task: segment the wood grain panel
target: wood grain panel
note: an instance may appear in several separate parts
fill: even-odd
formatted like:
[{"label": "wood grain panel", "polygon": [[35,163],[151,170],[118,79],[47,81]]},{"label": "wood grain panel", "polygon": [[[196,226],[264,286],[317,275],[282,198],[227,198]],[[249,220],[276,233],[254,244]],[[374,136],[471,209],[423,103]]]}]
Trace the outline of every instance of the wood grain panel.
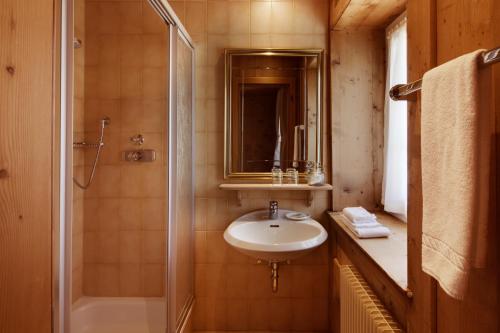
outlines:
[{"label": "wood grain panel", "polygon": [[53,93],[54,53],[54,2],[50,0],[30,1],[2,0],[0,7],[0,169],[6,169],[5,177],[0,178],[0,333],[31,332],[51,332],[51,237],[52,215],[52,142],[54,107]]},{"label": "wood grain panel", "polygon": [[[499,275],[498,270],[498,226],[493,223],[497,218],[492,211],[489,245],[489,262],[486,269],[474,271],[471,275],[468,292],[465,301],[461,302],[452,299],[439,288],[432,279],[421,271],[421,213],[422,205],[420,157],[420,100],[418,97],[410,106],[409,137],[409,173],[410,177],[409,210],[409,269],[410,287],[414,292],[415,298],[410,310],[409,330],[420,332],[497,332],[499,328],[498,323],[498,302],[500,294],[498,286]],[[419,79],[426,70],[478,48],[491,48],[499,45],[500,32],[493,24],[499,20],[499,4],[493,0],[475,1],[477,2],[450,0],[421,1],[410,0],[408,4],[409,66],[409,81]],[[481,112],[491,112],[492,121],[496,123],[496,145],[497,154],[493,170],[498,171],[498,121],[499,117],[498,102],[498,92],[499,72],[497,68],[481,71],[482,100],[486,104]],[[498,190],[498,175],[494,174],[491,181],[493,192]],[[493,208],[498,209],[498,195],[494,193]]]},{"label": "wood grain panel", "polygon": [[[431,278],[422,271],[421,267],[422,201],[420,149],[420,104],[418,100],[408,104],[409,115],[408,124],[408,187],[409,191],[408,196],[408,288],[414,292],[414,297],[408,313],[408,332],[435,332],[435,284]],[[435,49],[436,45],[435,32],[435,0],[409,0],[407,5],[408,53],[408,81],[410,82],[421,78],[426,71],[435,66]]]},{"label": "wood grain panel", "polygon": [[331,32],[332,84],[332,108],[331,112],[332,130],[333,184],[338,185],[333,188],[333,198],[334,210],[340,210],[347,206],[361,205],[372,211],[380,202],[382,174],[383,146],[383,110],[385,83],[385,39],[383,31],[356,31],[347,30]]},{"label": "wood grain panel", "polygon": [[[464,301],[460,302],[449,297],[442,289],[438,287],[437,298],[437,332],[498,332],[499,327],[498,316],[500,312],[498,294],[499,285],[498,256],[498,226],[493,216],[490,220],[488,245],[488,261],[485,269],[475,270],[471,273],[467,294]],[[494,31],[494,24],[499,22],[494,9],[498,1],[492,0],[473,1],[461,0],[436,0],[437,40],[437,64],[441,64],[454,58],[479,48],[489,49],[500,45],[498,30]],[[494,83],[493,68],[489,67],[480,71],[480,99],[482,103],[480,112],[489,114],[492,122],[495,123],[495,94],[499,94],[498,90],[494,90]],[[492,179],[492,189],[495,190],[494,182],[495,174]],[[496,107],[497,117],[499,111]]]},{"label": "wood grain panel", "polygon": [[404,10],[406,2],[406,0],[352,0],[348,1],[344,0],[340,0],[333,8],[332,19],[332,25],[336,30],[349,29],[355,29],[366,28],[370,29],[379,28],[384,28]]}]

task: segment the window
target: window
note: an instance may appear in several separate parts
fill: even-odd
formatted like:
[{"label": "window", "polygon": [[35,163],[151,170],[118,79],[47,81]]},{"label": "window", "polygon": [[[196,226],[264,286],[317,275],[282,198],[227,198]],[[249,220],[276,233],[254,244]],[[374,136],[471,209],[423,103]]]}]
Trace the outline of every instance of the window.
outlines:
[{"label": "window", "polygon": [[405,221],[407,216],[407,103],[404,101],[393,101],[389,96],[389,91],[392,86],[407,82],[407,48],[406,15],[404,13],[386,29],[387,47],[387,68],[384,119],[384,168],[382,194],[382,202],[384,206],[384,210],[392,214]]}]

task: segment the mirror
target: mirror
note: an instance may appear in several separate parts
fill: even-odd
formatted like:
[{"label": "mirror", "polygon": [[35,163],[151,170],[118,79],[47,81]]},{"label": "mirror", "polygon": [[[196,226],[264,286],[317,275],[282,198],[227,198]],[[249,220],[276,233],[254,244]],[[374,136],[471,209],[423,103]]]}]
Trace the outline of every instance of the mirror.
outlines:
[{"label": "mirror", "polygon": [[280,167],[283,171],[294,166],[302,176],[306,170],[307,161],[321,162],[321,130],[323,50],[239,49],[226,49],[225,54],[225,165],[225,178],[256,179],[270,179],[272,167]]}]

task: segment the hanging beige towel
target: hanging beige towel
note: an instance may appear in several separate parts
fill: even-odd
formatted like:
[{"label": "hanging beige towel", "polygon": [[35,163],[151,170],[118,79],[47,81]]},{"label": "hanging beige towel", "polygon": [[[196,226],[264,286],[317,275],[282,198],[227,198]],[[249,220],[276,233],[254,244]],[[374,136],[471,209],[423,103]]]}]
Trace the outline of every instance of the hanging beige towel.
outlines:
[{"label": "hanging beige towel", "polygon": [[424,75],[422,86],[421,137],[423,206],[422,269],[437,280],[444,291],[455,299],[463,299],[466,290],[469,272],[472,268],[484,266],[486,243],[485,232],[487,221],[489,162],[490,145],[486,112],[480,112],[478,72],[477,60],[483,50],[479,50],[460,57],[431,70]]}]

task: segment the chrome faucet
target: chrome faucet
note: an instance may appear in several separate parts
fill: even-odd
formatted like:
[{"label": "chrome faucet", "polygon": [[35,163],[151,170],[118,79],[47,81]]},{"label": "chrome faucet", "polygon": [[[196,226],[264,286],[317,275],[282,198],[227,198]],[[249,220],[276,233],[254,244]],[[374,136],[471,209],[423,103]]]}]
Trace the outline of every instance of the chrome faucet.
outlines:
[{"label": "chrome faucet", "polygon": [[276,220],[274,219],[278,219],[278,202],[273,200],[269,202],[269,219]]}]

